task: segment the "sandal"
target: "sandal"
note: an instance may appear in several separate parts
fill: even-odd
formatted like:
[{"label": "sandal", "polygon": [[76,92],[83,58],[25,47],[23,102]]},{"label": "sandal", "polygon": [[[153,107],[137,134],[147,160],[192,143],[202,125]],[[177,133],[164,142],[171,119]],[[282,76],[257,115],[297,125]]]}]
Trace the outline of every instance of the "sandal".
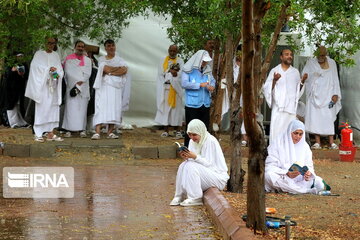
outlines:
[{"label": "sandal", "polygon": [[322,149],[319,143],[315,143],[315,144],[311,146],[311,149],[317,150]]},{"label": "sandal", "polygon": [[43,143],[44,141],[43,137],[39,137],[35,136],[34,141]]},{"label": "sandal", "polygon": [[169,135],[169,133],[167,132],[163,132],[161,135],[161,137],[168,137]]},{"label": "sandal", "polygon": [[99,140],[100,138],[100,134],[96,133],[92,135],[94,136],[91,137],[92,140]]},{"label": "sandal", "polygon": [[48,138],[45,140],[50,141],[55,141],[59,142],[64,141],[64,139],[56,135],[52,135],[54,136],[52,138]]},{"label": "sandal", "polygon": [[176,139],[180,139],[184,138],[181,132],[176,132],[175,137]]},{"label": "sandal", "polygon": [[69,138],[71,137],[71,132],[69,131],[65,133],[64,136],[64,137]]},{"label": "sandal", "polygon": [[109,139],[117,139],[120,137],[114,134],[115,133],[110,133],[107,137]]},{"label": "sandal", "polygon": [[338,146],[334,143],[332,143],[330,147],[330,149],[338,149]]},{"label": "sandal", "polygon": [[87,136],[86,131],[81,131],[80,134],[81,139],[82,138],[86,138]]}]

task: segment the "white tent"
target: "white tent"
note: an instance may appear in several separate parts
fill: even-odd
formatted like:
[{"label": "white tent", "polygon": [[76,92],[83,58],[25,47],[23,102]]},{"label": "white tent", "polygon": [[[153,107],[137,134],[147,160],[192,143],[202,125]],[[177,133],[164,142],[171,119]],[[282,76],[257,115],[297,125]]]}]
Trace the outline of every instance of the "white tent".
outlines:
[{"label": "white tent", "polygon": [[155,125],[154,119],[156,112],[156,88],[157,70],[160,63],[160,59],[166,56],[168,48],[171,43],[167,36],[167,28],[172,24],[163,17],[157,17],[153,15],[146,19],[142,16],[131,19],[129,27],[124,30],[122,36],[117,45],[117,50],[122,58],[128,63],[132,79],[130,107],[129,111],[124,114],[124,122],[140,126]]},{"label": "white tent", "polygon": [[[340,76],[340,84],[342,95],[342,109],[340,113],[340,122],[348,121],[352,125],[360,129],[360,73],[360,51],[352,57],[355,61],[356,65],[351,67],[341,67]],[[360,133],[358,130],[354,130],[354,138],[358,143],[360,140]]]}]

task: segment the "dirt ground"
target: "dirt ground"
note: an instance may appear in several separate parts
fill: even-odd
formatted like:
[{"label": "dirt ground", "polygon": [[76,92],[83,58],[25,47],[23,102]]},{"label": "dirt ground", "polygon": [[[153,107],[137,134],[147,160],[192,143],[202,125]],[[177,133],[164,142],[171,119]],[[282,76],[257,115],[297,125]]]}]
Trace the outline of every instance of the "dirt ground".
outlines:
[{"label": "dirt ground", "polygon": [[[277,212],[273,217],[283,217],[290,214],[292,220],[296,221],[297,226],[291,228],[291,233],[292,239],[313,240],[317,239],[321,240],[326,239],[333,240],[344,239],[360,239],[360,162],[341,162],[337,160],[329,159],[314,159],[315,171],[320,176],[332,187],[332,192],[341,195],[339,196],[296,195],[282,194],[266,194],[266,206],[276,208]],[[161,131],[152,131],[148,129],[141,131],[135,130],[138,140],[140,135],[142,140],[136,144],[150,145],[155,144],[171,144],[175,141],[179,141],[172,138],[163,138],[159,137]],[[245,185],[244,193],[238,194],[227,192],[223,194],[241,216],[246,213],[246,194],[247,190]],[[269,234],[265,236],[258,235],[256,239],[285,239],[285,228],[278,229],[269,229]],[[220,143],[224,149],[228,149],[230,143],[228,134],[222,134],[220,138]],[[129,146],[135,142],[131,139],[135,136],[129,132],[124,131],[124,143]],[[243,159],[243,169],[247,171],[247,159]],[[231,154],[225,151],[226,156]]]},{"label": "dirt ground", "polygon": [[[292,220],[297,221],[297,226],[291,228],[291,233],[292,239],[303,239],[316,240],[329,239],[333,240],[344,239],[360,239],[360,162],[342,162],[332,159],[314,159],[315,170],[318,175],[325,179],[328,184],[332,187],[332,193],[340,194],[340,196],[295,195],[283,194],[266,194],[266,207],[271,207],[276,208],[277,212],[272,216],[279,217],[283,217],[290,214]],[[174,137],[160,138],[161,130],[145,128],[140,128],[132,130],[124,130],[122,136],[123,143],[129,148],[134,145],[139,146],[164,145],[168,145],[172,144],[176,141],[182,142],[182,139],[178,140]],[[1,137],[0,142],[27,143],[33,143],[30,137],[31,133],[30,129],[18,129],[16,135],[18,136],[13,136],[13,130],[1,128]],[[240,216],[246,213],[246,194],[247,190],[245,186],[244,193],[238,194],[228,192],[224,192],[224,195],[236,210]],[[285,228],[278,229],[269,229],[269,234],[264,236],[260,235],[255,236],[258,239],[285,239]],[[229,135],[222,133],[220,143],[223,149],[229,149]],[[247,169],[247,159],[243,159],[243,167],[246,172]],[[225,151],[225,156],[229,156],[229,152]]]}]

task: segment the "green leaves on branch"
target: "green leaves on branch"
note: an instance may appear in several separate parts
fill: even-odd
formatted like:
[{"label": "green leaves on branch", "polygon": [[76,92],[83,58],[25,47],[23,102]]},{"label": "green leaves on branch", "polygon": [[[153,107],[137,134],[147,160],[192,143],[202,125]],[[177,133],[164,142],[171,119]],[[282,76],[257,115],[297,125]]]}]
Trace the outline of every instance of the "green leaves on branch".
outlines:
[{"label": "green leaves on branch", "polygon": [[[305,43],[313,47],[316,43],[323,44],[327,47],[334,58],[339,62],[349,64],[349,55],[353,54],[360,49],[360,32],[359,25],[360,1],[356,0],[290,0],[290,6],[287,11],[288,19],[288,24],[292,32],[296,33],[297,37],[305,41],[300,41],[289,38],[289,43],[295,50],[299,50],[303,49]],[[168,31],[170,39],[181,46],[182,51],[186,53],[195,51],[203,46],[205,40],[209,38],[218,39],[221,43],[225,43],[225,29],[231,32],[235,38],[241,31],[241,0],[187,0],[183,1],[179,0],[170,1],[160,0],[149,0],[148,5],[158,14],[166,14],[172,16],[172,26]],[[270,8],[263,19],[262,25],[263,29],[261,37],[265,50],[269,45],[279,14],[281,7],[289,0],[274,0],[264,2],[270,2]]]},{"label": "green leaves on branch", "polygon": [[21,51],[31,55],[36,50],[44,44],[44,40],[46,36],[54,36],[59,38],[59,45],[72,46],[73,41],[81,36],[85,36],[89,38],[100,42],[107,38],[120,38],[121,32],[128,24],[127,19],[141,13],[145,10],[145,6],[139,1],[121,0],[123,1],[99,0],[68,0],[64,1],[52,0],[17,0],[1,0],[0,5],[1,9],[8,9],[0,13],[0,41],[2,48],[0,52],[1,57],[10,56],[13,51]]}]

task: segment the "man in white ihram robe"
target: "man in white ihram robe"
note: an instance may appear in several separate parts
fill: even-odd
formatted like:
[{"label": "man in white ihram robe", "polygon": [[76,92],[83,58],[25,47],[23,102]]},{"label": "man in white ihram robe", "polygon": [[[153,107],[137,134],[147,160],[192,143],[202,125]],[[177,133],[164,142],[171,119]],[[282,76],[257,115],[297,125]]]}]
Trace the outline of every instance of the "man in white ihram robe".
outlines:
[{"label": "man in white ihram robe", "polygon": [[106,124],[108,127],[107,138],[116,139],[119,137],[112,132],[115,125],[120,125],[123,106],[122,103],[123,88],[125,87],[127,79],[127,65],[124,60],[115,54],[116,48],[115,44],[113,40],[107,40],[104,45],[108,55],[99,58],[99,66],[97,75],[94,83],[95,95],[95,113],[93,118],[93,122],[96,132],[91,138],[94,140],[100,139],[100,135],[101,125]]},{"label": "man in white ihram robe", "polygon": [[[65,105],[64,118],[63,123],[61,127],[69,131],[83,131],[86,129],[87,117],[87,106],[90,99],[89,84],[89,79],[91,74],[92,68],[92,63],[90,59],[84,55],[84,51],[85,43],[81,41],[77,41],[75,47],[75,53],[71,54],[66,57],[64,65],[65,76],[66,82]],[[70,96],[70,90],[74,87],[78,88],[78,93],[75,97]],[[86,132],[81,132],[80,134],[81,138],[86,136]],[[72,134],[68,131],[68,138]]]},{"label": "man in white ihram robe", "polygon": [[35,134],[35,141],[41,142],[45,141],[42,137],[43,133],[46,132],[48,133],[47,141],[62,141],[63,139],[53,134],[53,129],[59,126],[59,119],[61,99],[62,99],[61,92],[63,71],[59,55],[53,50],[56,43],[55,38],[48,38],[47,46],[46,50],[40,50],[36,52],[31,63],[29,77],[25,93],[25,96],[35,101],[35,119],[33,127]]},{"label": "man in white ihram robe", "polygon": [[[181,77],[180,79],[181,74],[178,69],[177,71],[173,69],[169,71],[175,71],[176,76],[171,72],[166,73],[164,78],[163,89],[158,93],[157,97],[162,99],[158,108],[157,113],[155,119],[156,122],[162,125],[167,126],[181,127],[184,120],[183,90],[181,84]],[[171,86],[175,92],[172,102],[170,104],[169,95],[170,90]]]},{"label": "man in white ihram robe", "polygon": [[301,79],[299,71],[291,65],[293,57],[291,50],[287,49],[283,49],[280,56],[281,63],[272,69],[269,74],[263,87],[263,92],[268,105],[272,109],[271,113],[270,134],[269,138],[270,144],[278,136],[285,131],[289,123],[294,119],[296,119],[296,112],[298,101],[304,91],[303,85],[307,77],[306,73]]},{"label": "man in white ihram robe", "polygon": [[[164,137],[169,136],[169,126],[181,127],[184,119],[183,90],[181,84],[181,73],[182,72],[178,71],[175,77],[170,71],[170,66],[174,64],[178,63],[181,69],[184,64],[183,60],[177,55],[178,51],[178,47],[175,45],[170,45],[168,49],[168,54],[165,58],[161,60],[159,65],[157,77],[157,110],[155,118],[155,122],[165,126],[165,131],[160,135]],[[170,92],[170,98],[168,97]]]},{"label": "man in white ihram robe", "polygon": [[327,56],[327,51],[325,47],[319,47],[317,57],[308,60],[302,72],[306,73],[310,76],[305,85],[306,97],[305,126],[308,132],[314,134],[316,143],[311,147],[314,149],[321,149],[320,140],[320,135],[329,136],[329,140],[330,148],[337,149],[338,147],[334,142],[334,124],[337,114],[341,108],[341,94],[337,69],[335,61]]}]

